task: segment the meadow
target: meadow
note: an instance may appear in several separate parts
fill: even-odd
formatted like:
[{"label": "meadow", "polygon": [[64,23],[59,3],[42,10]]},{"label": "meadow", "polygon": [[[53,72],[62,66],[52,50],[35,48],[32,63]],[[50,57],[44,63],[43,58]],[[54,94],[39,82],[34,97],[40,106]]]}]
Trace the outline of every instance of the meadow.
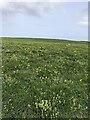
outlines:
[{"label": "meadow", "polygon": [[87,118],[88,116],[88,61],[88,43],[86,42],[80,42],[64,40],[54,40],[44,39],[40,39],[10,38],[3,38],[2,41],[2,86],[3,90],[2,95],[3,100],[2,109],[2,118],[47,118],[45,119],[50,118],[50,119],[55,118]]}]

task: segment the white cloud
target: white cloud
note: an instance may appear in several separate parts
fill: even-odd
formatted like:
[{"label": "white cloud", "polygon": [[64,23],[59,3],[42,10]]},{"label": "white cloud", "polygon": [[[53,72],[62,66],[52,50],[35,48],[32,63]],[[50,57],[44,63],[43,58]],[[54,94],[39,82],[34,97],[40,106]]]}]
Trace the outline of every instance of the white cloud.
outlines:
[{"label": "white cloud", "polygon": [[3,14],[7,15],[6,14],[21,13],[24,13],[30,15],[40,16],[44,14],[42,13],[47,13],[51,10],[54,9],[55,5],[56,4],[53,5],[52,3],[46,2],[41,3],[43,2],[33,2],[35,3],[31,2],[27,3],[29,2],[12,2],[8,3],[6,6],[2,6],[2,8]]},{"label": "white cloud", "polygon": [[[9,14],[13,13],[11,14],[16,13],[27,13],[29,15],[40,16],[44,14],[42,13],[47,13],[56,7],[56,4],[61,4],[63,2],[80,2],[80,1],[84,2],[88,2],[88,0],[0,0],[0,10],[3,10],[3,13],[7,14],[11,13]],[[66,13],[64,10],[65,14],[66,14]]]},{"label": "white cloud", "polygon": [[88,16],[84,16],[80,22],[77,24],[84,26],[88,26]]},{"label": "white cloud", "polygon": [[8,6],[8,2],[10,1],[7,0],[0,0],[0,8],[6,8]]},{"label": "white cloud", "polygon": [[47,2],[51,3],[55,2],[53,3],[58,2],[89,2],[89,0],[0,0],[0,8],[4,8],[8,6],[9,2],[45,2],[43,3]]}]

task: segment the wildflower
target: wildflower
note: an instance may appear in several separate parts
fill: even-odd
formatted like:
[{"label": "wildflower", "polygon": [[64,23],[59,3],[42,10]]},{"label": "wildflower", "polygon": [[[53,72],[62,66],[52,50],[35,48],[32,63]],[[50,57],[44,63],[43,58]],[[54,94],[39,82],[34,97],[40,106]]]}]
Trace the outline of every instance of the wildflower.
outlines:
[{"label": "wildflower", "polygon": [[30,104],[28,104],[28,107],[30,107]]}]

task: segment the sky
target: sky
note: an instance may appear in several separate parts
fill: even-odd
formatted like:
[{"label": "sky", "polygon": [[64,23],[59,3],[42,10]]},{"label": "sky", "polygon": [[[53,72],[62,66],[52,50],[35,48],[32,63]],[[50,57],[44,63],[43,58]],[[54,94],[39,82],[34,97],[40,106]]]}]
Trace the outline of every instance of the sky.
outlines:
[{"label": "sky", "polygon": [[66,2],[63,0],[53,1],[55,0],[48,0],[44,2],[38,0],[34,2],[28,0],[28,1],[23,0],[23,1],[18,0],[17,3],[15,0],[12,2],[8,0],[7,1],[3,0],[1,0],[0,3],[0,36],[7,37],[5,36],[16,37],[20,37],[39,38],[49,38],[62,39],[80,40],[84,40],[84,41],[88,40],[88,0],[77,1],[71,0],[71,1],[66,0]]}]

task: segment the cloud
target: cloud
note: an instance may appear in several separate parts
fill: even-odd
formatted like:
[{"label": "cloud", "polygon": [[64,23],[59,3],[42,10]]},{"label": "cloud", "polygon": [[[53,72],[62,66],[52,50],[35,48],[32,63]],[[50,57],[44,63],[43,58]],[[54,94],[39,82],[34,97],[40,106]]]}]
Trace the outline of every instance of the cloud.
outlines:
[{"label": "cloud", "polygon": [[8,14],[8,13],[12,14],[17,13],[28,13],[26,14],[31,15],[38,16],[36,15],[40,16],[44,14],[42,13],[47,13],[54,9],[55,7],[56,9],[56,3],[57,5],[62,3],[63,2],[76,2],[74,1],[78,2],[77,1],[79,2],[79,1],[88,2],[88,0],[79,0],[75,1],[77,0],[73,1],[75,0],[0,0],[0,10],[2,10],[4,14]]},{"label": "cloud", "polygon": [[51,1],[47,2],[32,2],[32,0],[29,0],[29,2],[24,1],[26,2],[8,2],[8,0],[7,1],[3,0],[5,1],[1,0],[0,3],[0,9],[4,12],[2,13],[6,15],[7,14],[23,13],[25,13],[29,15],[40,16],[44,14],[42,13],[47,13],[51,11],[51,10],[55,8],[56,3],[53,4]]},{"label": "cloud", "polygon": [[88,16],[84,16],[80,22],[77,24],[84,26],[88,26]]}]

